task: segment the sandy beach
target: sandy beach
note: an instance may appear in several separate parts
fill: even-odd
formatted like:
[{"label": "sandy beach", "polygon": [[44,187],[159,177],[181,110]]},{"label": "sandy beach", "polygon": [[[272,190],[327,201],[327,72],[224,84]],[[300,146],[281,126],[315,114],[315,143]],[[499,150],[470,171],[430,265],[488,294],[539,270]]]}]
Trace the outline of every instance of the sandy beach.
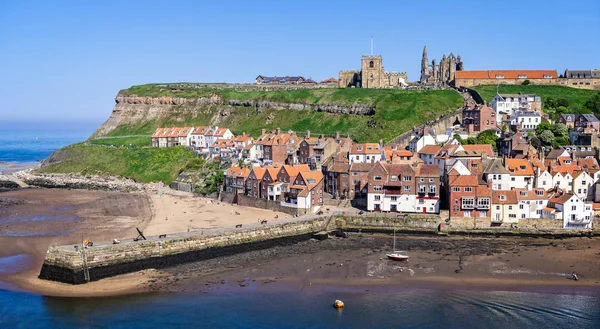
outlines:
[{"label": "sandy beach", "polygon": [[[29,189],[0,192],[0,258],[22,256],[8,268],[0,270],[0,280],[24,290],[53,296],[100,296],[152,291],[210,292],[224,290],[233,291],[328,290],[388,290],[397,287],[423,287],[534,291],[553,291],[571,293],[600,293],[600,239],[581,238],[559,239],[522,238],[409,236],[398,235],[396,249],[409,250],[410,262],[389,261],[384,254],[392,249],[393,239],[389,234],[350,234],[348,238],[335,238],[323,241],[311,240],[292,245],[249,252],[161,270],[147,270],[76,286],[37,279],[48,245],[79,244],[82,238],[92,241],[109,241],[115,238],[128,239],[137,236],[136,227],[142,229],[146,235],[166,234],[255,223],[264,219],[274,223],[288,215],[267,210],[241,207],[195,196],[160,194],[145,194],[76,190]],[[568,275],[575,270],[581,281],[568,280]]]}]

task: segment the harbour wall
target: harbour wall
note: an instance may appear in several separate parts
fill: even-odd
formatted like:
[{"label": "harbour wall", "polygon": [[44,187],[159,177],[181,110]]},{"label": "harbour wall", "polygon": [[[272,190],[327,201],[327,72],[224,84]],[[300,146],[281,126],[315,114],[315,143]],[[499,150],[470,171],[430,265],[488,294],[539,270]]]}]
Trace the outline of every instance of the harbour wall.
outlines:
[{"label": "harbour wall", "polygon": [[39,278],[49,280],[73,284],[79,284],[86,283],[86,268],[89,275],[89,281],[95,281],[105,278],[151,268],[165,268],[189,262],[199,261],[248,251],[268,248],[279,245],[286,245],[309,239],[313,234],[322,230],[327,226],[329,217],[316,217],[308,220],[294,221],[290,220],[280,224],[270,225],[263,225],[255,224],[249,228],[229,229],[218,229],[170,235],[164,238],[154,237],[147,237],[148,240],[134,241],[123,241],[117,245],[110,242],[96,243],[82,251],[80,246],[76,249],[73,245],[65,246],[52,246],[48,249],[44,263],[40,272]]}]

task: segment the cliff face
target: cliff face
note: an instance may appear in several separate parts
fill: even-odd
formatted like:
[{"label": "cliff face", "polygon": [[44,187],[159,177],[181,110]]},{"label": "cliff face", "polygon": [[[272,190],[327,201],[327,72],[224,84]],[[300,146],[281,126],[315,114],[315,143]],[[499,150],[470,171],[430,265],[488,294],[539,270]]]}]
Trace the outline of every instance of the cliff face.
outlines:
[{"label": "cliff face", "polygon": [[211,124],[218,124],[223,118],[236,113],[238,109],[251,109],[259,113],[263,110],[284,110],[325,112],[335,114],[350,114],[366,116],[375,115],[375,107],[371,105],[356,103],[349,106],[335,103],[311,104],[245,100],[232,100],[224,101],[220,95],[214,94],[208,97],[189,98],[168,96],[156,97],[124,96],[117,96],[115,100],[116,104],[109,118],[92,136],[99,136],[106,135],[118,127],[124,125],[138,125],[170,118],[185,125],[186,118],[202,116]]}]

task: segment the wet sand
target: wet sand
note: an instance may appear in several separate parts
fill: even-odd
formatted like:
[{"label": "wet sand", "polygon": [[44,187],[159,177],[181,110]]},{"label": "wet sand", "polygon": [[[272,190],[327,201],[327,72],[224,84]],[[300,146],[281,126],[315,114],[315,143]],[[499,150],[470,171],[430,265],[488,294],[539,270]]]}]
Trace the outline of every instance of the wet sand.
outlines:
[{"label": "wet sand", "polygon": [[[412,258],[407,263],[387,260],[384,254],[392,249],[393,238],[388,235],[350,234],[347,239],[336,238],[323,241],[310,240],[293,245],[260,250],[159,270],[147,270],[76,286],[37,279],[48,245],[79,243],[83,237],[91,241],[109,241],[114,238],[125,239],[137,236],[136,227],[144,230],[147,235],[179,232],[191,227],[195,229],[233,226],[239,223],[255,223],[260,219],[272,220],[276,213],[266,210],[219,204],[203,198],[168,195],[151,195],[75,190],[28,189],[0,193],[0,199],[8,200],[0,210],[0,267],[3,256],[28,255],[19,262],[26,264],[13,264],[15,270],[0,268],[0,279],[23,290],[58,296],[88,296],[115,295],[149,291],[206,292],[226,290],[243,291],[316,291],[329,290],[342,291],[389,290],[395,287],[421,287],[532,291],[600,294],[600,239],[578,238],[563,239],[519,238],[410,236],[398,235],[396,249],[407,250]],[[568,275],[575,270],[581,281],[568,280]],[[230,215],[231,210],[238,211],[241,215]]]}]

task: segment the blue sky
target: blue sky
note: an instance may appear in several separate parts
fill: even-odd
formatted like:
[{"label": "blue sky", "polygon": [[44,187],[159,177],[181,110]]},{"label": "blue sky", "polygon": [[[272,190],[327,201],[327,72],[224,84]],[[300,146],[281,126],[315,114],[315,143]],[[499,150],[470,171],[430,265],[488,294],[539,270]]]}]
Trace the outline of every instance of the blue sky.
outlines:
[{"label": "blue sky", "polygon": [[382,54],[386,71],[406,71],[410,81],[418,79],[423,45],[427,45],[430,60],[451,52],[462,57],[466,69],[555,69],[559,70],[600,68],[600,1],[396,1],[164,1],[54,1],[0,0],[0,121],[86,121],[100,124],[109,116],[118,90],[137,84],[157,82],[253,82],[257,75],[301,75],[319,80],[338,75],[339,70],[360,68],[360,55],[369,54],[371,34],[375,39],[375,54]]}]

